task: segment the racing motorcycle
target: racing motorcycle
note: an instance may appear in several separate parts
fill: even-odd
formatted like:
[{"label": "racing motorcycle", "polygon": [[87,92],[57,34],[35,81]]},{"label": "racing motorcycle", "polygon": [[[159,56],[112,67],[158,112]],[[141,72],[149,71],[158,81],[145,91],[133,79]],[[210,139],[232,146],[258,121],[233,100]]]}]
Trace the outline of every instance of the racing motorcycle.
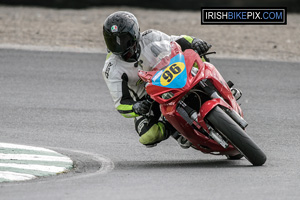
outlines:
[{"label": "racing motorcycle", "polygon": [[250,137],[245,130],[248,124],[244,119],[242,111],[231,91],[232,84],[226,82],[216,68],[210,63],[201,60],[206,55],[200,55],[192,49],[188,49],[183,52],[180,46],[175,42],[171,42],[168,51],[156,52],[158,60],[151,71],[146,71],[140,70],[138,74],[141,79],[146,82],[145,87],[147,93],[153,100],[159,103],[162,114],[167,121],[187,140],[191,143],[193,148],[199,150],[204,153],[208,153],[216,155],[224,155],[229,159],[239,159],[244,157],[255,166],[260,166],[264,164],[266,160],[266,155]]}]

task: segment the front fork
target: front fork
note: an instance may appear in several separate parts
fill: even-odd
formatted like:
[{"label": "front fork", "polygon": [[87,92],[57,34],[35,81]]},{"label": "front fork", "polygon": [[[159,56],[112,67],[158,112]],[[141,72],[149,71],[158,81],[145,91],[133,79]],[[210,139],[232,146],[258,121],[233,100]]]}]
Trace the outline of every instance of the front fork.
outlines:
[{"label": "front fork", "polygon": [[[199,132],[205,135],[206,136],[210,136],[210,138],[211,138],[219,144],[225,149],[230,145],[210,126],[206,124],[205,126],[201,126],[198,121],[198,116],[197,112],[184,103],[181,99],[176,109],[177,111],[186,122]],[[203,127],[207,128],[207,132],[204,128],[201,127]]]}]

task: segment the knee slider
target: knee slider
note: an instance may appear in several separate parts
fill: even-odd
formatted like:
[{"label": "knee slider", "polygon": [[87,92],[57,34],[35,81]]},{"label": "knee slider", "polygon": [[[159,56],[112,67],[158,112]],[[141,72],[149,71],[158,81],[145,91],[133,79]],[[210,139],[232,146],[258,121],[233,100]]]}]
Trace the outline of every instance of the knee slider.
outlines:
[{"label": "knee slider", "polygon": [[136,130],[140,137],[139,142],[145,145],[157,144],[155,143],[157,143],[165,139],[165,127],[163,123],[162,122],[154,123],[149,123],[147,119],[143,117],[136,121],[135,126]]}]

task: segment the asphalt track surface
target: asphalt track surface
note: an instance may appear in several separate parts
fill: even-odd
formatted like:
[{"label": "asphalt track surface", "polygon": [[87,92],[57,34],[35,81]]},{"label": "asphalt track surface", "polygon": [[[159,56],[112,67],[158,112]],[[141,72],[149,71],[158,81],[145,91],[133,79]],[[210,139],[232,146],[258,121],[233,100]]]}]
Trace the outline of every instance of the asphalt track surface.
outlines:
[{"label": "asphalt track surface", "polygon": [[76,168],[69,173],[51,177],[41,178],[23,182],[0,183],[1,200],[22,199],[40,200],[65,199],[75,200],[88,199],[150,199],[220,199],[224,200],[241,199],[247,200],[258,199],[286,200],[299,199],[300,191],[299,153],[300,105],[300,63],[294,63],[228,59],[212,59],[212,63],[216,65],[224,78],[232,80],[238,88],[242,89],[244,94],[240,101],[245,115],[245,119],[249,122],[248,133],[267,154],[268,160],[263,167],[253,167],[247,160],[229,161],[221,156],[207,155],[192,149],[182,150],[171,137],[154,148],[146,148],[139,143],[134,128],[132,119],[123,118],[115,111],[108,91],[104,83],[101,73],[105,55],[97,54],[27,51],[1,49],[0,54],[0,141],[4,142],[49,148],[71,157],[76,163]]}]

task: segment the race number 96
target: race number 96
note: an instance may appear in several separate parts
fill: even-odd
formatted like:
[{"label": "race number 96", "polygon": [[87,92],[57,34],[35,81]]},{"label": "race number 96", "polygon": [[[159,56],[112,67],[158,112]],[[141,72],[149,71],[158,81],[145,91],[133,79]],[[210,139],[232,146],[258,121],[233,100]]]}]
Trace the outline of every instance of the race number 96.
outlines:
[{"label": "race number 96", "polygon": [[171,83],[176,77],[177,76],[183,71],[185,66],[184,63],[180,62],[176,62],[178,63],[175,63],[167,67],[163,73],[160,80],[162,85],[165,86]]}]

